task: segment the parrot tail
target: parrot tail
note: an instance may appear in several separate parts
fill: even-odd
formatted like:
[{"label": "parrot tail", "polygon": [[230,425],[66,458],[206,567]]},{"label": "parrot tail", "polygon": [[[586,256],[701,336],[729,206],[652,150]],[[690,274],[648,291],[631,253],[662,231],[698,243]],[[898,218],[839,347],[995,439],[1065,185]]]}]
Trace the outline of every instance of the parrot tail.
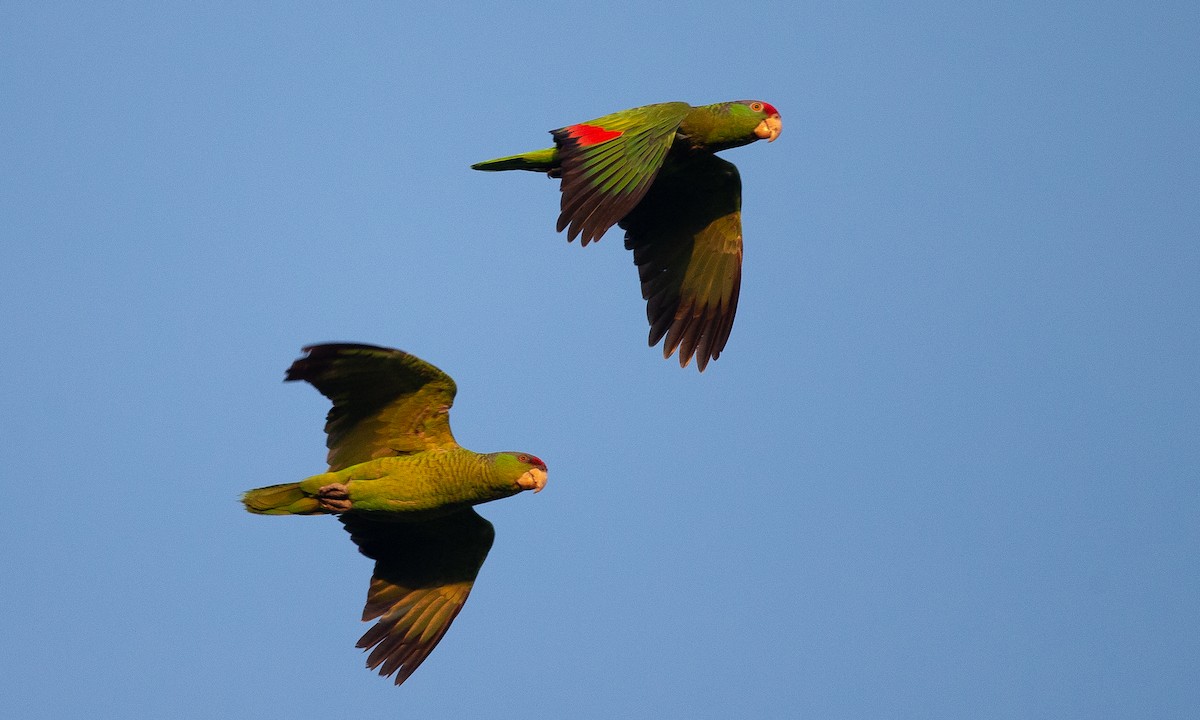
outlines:
[{"label": "parrot tail", "polygon": [[489,171],[524,170],[546,172],[556,170],[559,166],[557,147],[540,150],[495,159],[474,164],[471,168],[477,170]]},{"label": "parrot tail", "polygon": [[304,492],[300,487],[300,483],[287,483],[254,489],[244,493],[242,500],[249,512],[257,514],[268,514],[272,515],[295,514],[302,515],[323,514],[327,511],[321,509],[317,498]]}]

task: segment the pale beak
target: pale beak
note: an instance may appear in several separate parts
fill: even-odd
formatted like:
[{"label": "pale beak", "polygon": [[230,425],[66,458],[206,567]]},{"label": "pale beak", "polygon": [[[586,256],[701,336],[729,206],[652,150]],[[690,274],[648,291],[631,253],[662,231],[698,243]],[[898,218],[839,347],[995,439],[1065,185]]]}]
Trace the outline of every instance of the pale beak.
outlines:
[{"label": "pale beak", "polygon": [[780,135],[782,128],[782,124],[780,116],[777,113],[766,118],[759,123],[754,130],[754,134],[760,139],[766,139],[771,143]]},{"label": "pale beak", "polygon": [[545,486],[547,479],[547,472],[539,468],[533,468],[528,471],[518,478],[517,483],[522,490],[528,490],[532,489],[536,493],[541,491]]}]

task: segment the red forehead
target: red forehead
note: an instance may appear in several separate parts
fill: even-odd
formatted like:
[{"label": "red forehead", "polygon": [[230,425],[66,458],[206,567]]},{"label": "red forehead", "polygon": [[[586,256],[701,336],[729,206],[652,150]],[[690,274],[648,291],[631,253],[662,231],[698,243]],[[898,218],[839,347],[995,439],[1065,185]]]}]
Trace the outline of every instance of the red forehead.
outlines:
[{"label": "red forehead", "polygon": [[777,115],[779,114],[775,107],[769,103],[762,101],[764,111],[769,115]]}]

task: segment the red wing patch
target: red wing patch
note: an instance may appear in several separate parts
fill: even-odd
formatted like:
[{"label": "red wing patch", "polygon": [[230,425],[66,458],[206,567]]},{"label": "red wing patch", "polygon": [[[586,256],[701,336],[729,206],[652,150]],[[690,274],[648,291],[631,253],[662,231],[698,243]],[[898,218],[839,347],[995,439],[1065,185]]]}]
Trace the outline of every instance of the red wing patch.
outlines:
[{"label": "red wing patch", "polygon": [[613,139],[622,135],[624,131],[616,130],[609,130],[599,126],[583,124],[578,124],[566,128],[568,135],[573,139],[581,146],[589,146],[599,144]]}]

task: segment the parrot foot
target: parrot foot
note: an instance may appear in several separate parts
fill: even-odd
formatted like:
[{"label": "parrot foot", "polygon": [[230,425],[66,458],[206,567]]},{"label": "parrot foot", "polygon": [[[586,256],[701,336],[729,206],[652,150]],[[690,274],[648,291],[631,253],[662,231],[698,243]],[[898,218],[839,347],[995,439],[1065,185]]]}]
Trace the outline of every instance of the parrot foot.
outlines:
[{"label": "parrot foot", "polygon": [[351,510],[351,502],[346,485],[339,483],[332,483],[318,488],[317,496],[321,509],[331,513],[343,513]]}]

